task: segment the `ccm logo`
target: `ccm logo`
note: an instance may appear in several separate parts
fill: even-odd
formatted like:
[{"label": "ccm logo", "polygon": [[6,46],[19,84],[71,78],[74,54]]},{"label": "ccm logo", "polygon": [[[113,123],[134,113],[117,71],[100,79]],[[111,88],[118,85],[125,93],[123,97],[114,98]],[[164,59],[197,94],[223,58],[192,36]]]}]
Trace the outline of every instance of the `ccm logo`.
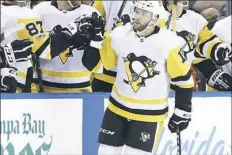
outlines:
[{"label": "ccm logo", "polygon": [[116,133],[102,128],[100,128],[100,132],[101,132],[108,135],[114,135]]}]

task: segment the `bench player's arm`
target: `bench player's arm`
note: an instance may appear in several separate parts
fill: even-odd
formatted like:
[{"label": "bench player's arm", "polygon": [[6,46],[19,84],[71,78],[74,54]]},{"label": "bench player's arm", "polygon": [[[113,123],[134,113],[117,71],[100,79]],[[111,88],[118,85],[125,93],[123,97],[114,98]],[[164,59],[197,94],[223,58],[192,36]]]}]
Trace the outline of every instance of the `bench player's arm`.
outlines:
[{"label": "bench player's arm", "polygon": [[210,59],[219,65],[223,65],[229,62],[231,60],[227,59],[227,56],[225,55],[229,54],[230,51],[231,53],[231,45],[226,43],[215,34],[212,29],[214,26],[215,22],[209,22],[211,23],[207,23],[199,32],[198,37],[198,41],[196,45],[196,51],[199,55],[207,58]]},{"label": "bench player's arm", "polygon": [[18,23],[25,24],[25,29],[21,30],[17,32],[17,36],[21,39],[28,39],[32,41],[33,43],[32,53],[39,57],[43,59],[49,60],[57,56],[62,52],[63,52],[68,49],[71,44],[72,38],[71,32],[70,31],[66,29],[62,29],[62,27],[60,26],[56,26],[51,32],[45,30],[42,22],[40,18],[31,18],[29,19],[19,19]]},{"label": "bench player's arm", "polygon": [[112,38],[108,32],[105,32],[105,38],[103,42],[102,47],[100,50],[101,61],[105,69],[110,70],[116,66],[117,64],[117,55],[115,51],[112,46]]}]

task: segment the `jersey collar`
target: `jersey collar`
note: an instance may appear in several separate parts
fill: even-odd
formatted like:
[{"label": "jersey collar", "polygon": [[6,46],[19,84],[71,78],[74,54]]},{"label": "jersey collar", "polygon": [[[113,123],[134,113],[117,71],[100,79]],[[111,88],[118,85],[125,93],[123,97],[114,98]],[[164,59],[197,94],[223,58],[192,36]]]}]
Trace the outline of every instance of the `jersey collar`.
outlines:
[{"label": "jersey collar", "polygon": [[154,33],[152,33],[149,35],[145,37],[141,37],[136,34],[137,37],[140,38],[147,38],[154,34],[155,34],[159,33],[160,29],[160,27],[159,26],[155,26],[155,28],[153,32]]},{"label": "jersey collar", "polygon": [[184,9],[182,12],[182,14],[177,18],[180,18],[185,14],[188,12]]}]

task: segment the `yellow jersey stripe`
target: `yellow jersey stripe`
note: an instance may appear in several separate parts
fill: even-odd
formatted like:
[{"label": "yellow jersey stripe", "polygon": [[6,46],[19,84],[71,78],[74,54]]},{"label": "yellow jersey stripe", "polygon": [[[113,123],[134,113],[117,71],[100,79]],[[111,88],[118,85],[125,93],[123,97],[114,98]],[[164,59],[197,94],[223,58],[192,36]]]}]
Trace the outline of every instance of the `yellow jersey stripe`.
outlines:
[{"label": "yellow jersey stripe", "polygon": [[100,73],[95,73],[94,76],[94,78],[99,80],[102,81],[112,84],[114,84],[116,79],[115,77]]},{"label": "yellow jersey stripe", "polygon": [[154,153],[155,151],[158,147],[158,146],[160,139],[163,127],[163,123],[165,122],[159,122],[158,125],[158,129],[157,129],[154,141],[153,150]]},{"label": "yellow jersey stripe", "polygon": [[[92,92],[91,86],[83,88],[58,88],[46,86],[43,86],[45,92],[55,93],[66,92],[74,93],[76,92],[80,93],[78,92]],[[35,83],[32,83],[31,90],[32,88],[32,93],[37,93],[39,90],[39,85]]]},{"label": "yellow jersey stripe", "polygon": [[207,48],[207,52],[206,50],[205,56],[207,56],[207,58],[211,58],[211,52],[213,52],[214,45],[215,47],[218,43],[222,43],[222,40],[221,40],[217,38],[218,39],[214,39],[211,43],[210,41],[210,44]]},{"label": "yellow jersey stripe", "polygon": [[58,72],[52,71],[41,69],[41,73],[44,75],[46,75],[52,77],[68,78],[76,78],[90,76],[91,74],[92,73],[88,71],[78,72]]},{"label": "yellow jersey stripe", "polygon": [[99,61],[99,62],[94,68],[92,71],[92,73],[99,72],[99,70],[100,70],[102,66],[101,61]]}]

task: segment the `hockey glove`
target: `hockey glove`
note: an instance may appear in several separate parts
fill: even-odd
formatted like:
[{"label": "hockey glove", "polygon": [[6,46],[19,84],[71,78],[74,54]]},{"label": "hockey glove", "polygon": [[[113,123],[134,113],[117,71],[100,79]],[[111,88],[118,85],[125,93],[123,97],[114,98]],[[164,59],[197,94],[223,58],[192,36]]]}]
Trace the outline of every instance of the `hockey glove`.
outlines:
[{"label": "hockey glove", "polygon": [[213,52],[212,50],[211,57],[211,58],[216,64],[221,66],[226,64],[232,60],[232,56],[231,47],[232,45],[227,43],[221,43],[221,44],[217,46],[217,47]]},{"label": "hockey glove", "polygon": [[92,15],[91,20],[92,18],[93,28],[93,33],[92,33],[90,46],[94,47],[98,49],[100,49],[102,42],[104,38],[103,36],[104,36],[105,21],[104,20],[100,15],[97,14],[99,13],[93,12]]},{"label": "hockey glove", "polygon": [[12,43],[4,45],[2,48],[4,53],[3,56],[3,60],[5,60],[5,65],[8,65],[13,67],[15,66],[15,62],[20,62],[27,61],[29,58],[30,60],[31,52],[33,44],[30,40],[16,40],[12,42]]},{"label": "hockey glove", "polygon": [[5,92],[14,93],[16,92],[17,85],[16,76],[17,69],[12,67],[8,68],[1,68],[1,92]]},{"label": "hockey glove", "polygon": [[207,81],[207,84],[212,87],[220,91],[231,91],[232,89],[232,79],[231,75],[230,75],[219,69],[215,71]]},{"label": "hockey glove", "polygon": [[72,23],[67,26],[67,28],[71,33],[73,37],[72,41],[71,46],[74,46],[71,48],[77,48],[75,49],[81,50],[85,47],[89,45],[91,36],[93,32],[93,25],[92,21],[91,16],[83,15],[78,18]]},{"label": "hockey glove", "polygon": [[177,108],[176,106],[173,114],[169,121],[168,126],[168,127],[171,132],[171,133],[175,133],[177,131],[177,127],[179,126],[179,130],[182,131],[186,129],[188,125],[191,120],[191,106],[185,106],[185,108]]},{"label": "hockey glove", "polygon": [[75,21],[71,23],[67,26],[63,28],[63,32],[64,30],[68,30],[67,31],[70,35],[71,36],[73,37],[77,35],[87,35],[92,33],[93,28],[92,23],[91,16],[83,15],[79,17],[75,20]]},{"label": "hockey glove", "polygon": [[118,16],[117,18],[114,18],[114,22],[112,30],[114,30],[116,27],[125,25],[130,22],[131,22],[131,19],[129,15],[127,14],[123,15],[119,20]]}]

